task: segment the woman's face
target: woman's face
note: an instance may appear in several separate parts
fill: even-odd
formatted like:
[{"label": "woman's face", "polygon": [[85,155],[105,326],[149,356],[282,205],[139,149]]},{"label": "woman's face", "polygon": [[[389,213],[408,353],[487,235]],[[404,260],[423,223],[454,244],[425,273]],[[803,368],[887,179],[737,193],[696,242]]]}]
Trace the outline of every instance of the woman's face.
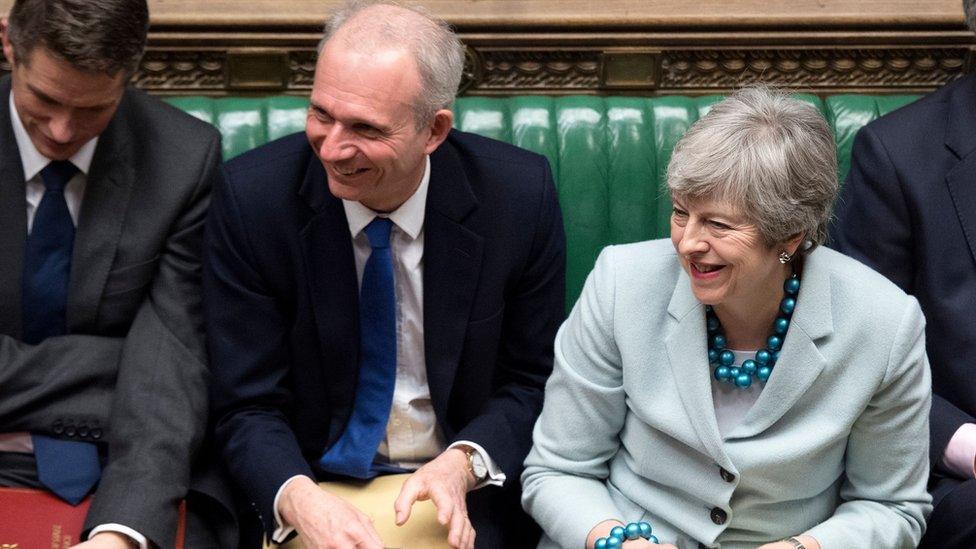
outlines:
[{"label": "woman's face", "polygon": [[778,256],[783,249],[768,247],[764,242],[757,227],[728,204],[706,199],[676,199],[673,204],[670,226],[672,243],[679,255],[683,267],[690,277],[693,293],[702,304],[732,308],[737,311],[744,312],[780,299],[782,283],[789,274],[789,266],[779,263]]}]

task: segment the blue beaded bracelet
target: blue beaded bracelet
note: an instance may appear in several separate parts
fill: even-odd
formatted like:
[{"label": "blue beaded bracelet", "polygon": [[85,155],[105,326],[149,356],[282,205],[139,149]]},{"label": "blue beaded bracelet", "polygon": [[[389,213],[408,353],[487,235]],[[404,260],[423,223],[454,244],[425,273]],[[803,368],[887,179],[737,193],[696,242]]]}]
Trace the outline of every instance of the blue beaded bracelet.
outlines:
[{"label": "blue beaded bracelet", "polygon": [[638,522],[636,523],[630,523],[625,526],[617,526],[612,529],[608,537],[601,537],[595,541],[594,549],[620,549],[625,541],[634,540],[639,538],[643,538],[655,544],[659,543],[658,538],[652,534],[652,529],[650,524],[646,522]]}]

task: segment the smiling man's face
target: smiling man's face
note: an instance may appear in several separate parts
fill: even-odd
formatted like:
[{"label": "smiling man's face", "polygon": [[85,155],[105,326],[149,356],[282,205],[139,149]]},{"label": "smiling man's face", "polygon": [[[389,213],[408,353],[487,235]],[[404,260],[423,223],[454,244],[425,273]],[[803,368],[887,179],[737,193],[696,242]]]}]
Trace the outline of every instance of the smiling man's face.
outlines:
[{"label": "smiling man's face", "polygon": [[392,211],[408,199],[416,189],[423,174],[426,156],[439,145],[450,126],[436,120],[444,111],[439,111],[427,125],[418,129],[412,108],[421,88],[419,75],[413,57],[404,49],[394,48],[367,53],[349,47],[341,40],[333,39],[324,47],[317,64],[306,128],[308,139],[326,170],[330,192],[338,198],[360,202],[375,211]]},{"label": "smiling man's face", "polygon": [[3,38],[4,53],[12,62],[12,88],[15,108],[33,144],[42,155],[53,160],[66,160],[76,153],[85,143],[102,133],[113,117],[124,93],[126,78],[122,73],[111,75],[80,70],[65,60],[53,54],[43,45],[36,46],[27,54],[29,59],[16,59],[5,32]]}]

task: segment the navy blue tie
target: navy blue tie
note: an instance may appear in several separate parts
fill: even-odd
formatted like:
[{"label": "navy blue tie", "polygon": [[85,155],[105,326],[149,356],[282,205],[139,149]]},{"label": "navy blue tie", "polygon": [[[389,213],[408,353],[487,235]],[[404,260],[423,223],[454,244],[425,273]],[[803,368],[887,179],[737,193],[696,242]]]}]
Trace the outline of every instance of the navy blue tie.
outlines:
[{"label": "navy blue tie", "polygon": [[[23,342],[30,344],[37,344],[49,337],[67,334],[66,307],[75,230],[64,195],[65,186],[78,170],[70,161],[53,161],[40,172],[46,190],[36,210],[31,231],[27,238],[25,249],[22,294]],[[32,436],[39,480],[58,496],[72,504],[77,504],[98,481],[100,474],[97,450],[94,444],[56,439],[36,434]]]},{"label": "navy blue tie", "polygon": [[371,478],[389,468],[373,461],[384,435],[391,409],[396,373],[396,318],[393,261],[389,243],[392,223],[389,219],[376,217],[364,230],[369,240],[372,250],[364,268],[359,298],[360,320],[360,370],[353,411],[345,430],[340,438],[320,459],[320,464],[325,471],[361,479]]}]

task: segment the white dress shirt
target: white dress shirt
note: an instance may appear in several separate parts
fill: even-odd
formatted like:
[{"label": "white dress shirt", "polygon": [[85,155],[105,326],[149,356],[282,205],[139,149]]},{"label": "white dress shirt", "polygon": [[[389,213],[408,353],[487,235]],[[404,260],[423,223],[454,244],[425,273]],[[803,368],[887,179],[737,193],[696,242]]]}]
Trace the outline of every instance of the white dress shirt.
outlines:
[{"label": "white dress shirt", "polygon": [[[417,189],[409,199],[389,215],[380,214],[357,202],[344,200],[343,204],[352,240],[358,281],[361,286],[364,267],[371,253],[369,241],[363,230],[373,219],[382,215],[393,221],[390,243],[394,266],[397,339],[396,378],[393,399],[385,437],[379,445],[378,453],[392,464],[407,470],[414,470],[436,457],[447,448],[433,408],[427,376],[425,357],[423,313],[423,266],[425,209],[430,176],[430,161],[428,156],[423,177]],[[470,446],[481,455],[488,468],[488,477],[477,488],[487,485],[501,486],[506,479],[505,475],[480,445],[469,441],[457,441],[449,446]],[[279,489],[274,502],[275,518],[280,527],[273,534],[273,541],[282,542],[294,529],[282,521],[278,508],[278,500],[283,490],[296,477],[289,478]]]},{"label": "white dress shirt", "polygon": [[[52,161],[37,150],[30,138],[15,107],[13,91],[9,98],[9,108],[13,132],[24,172],[26,200],[27,226],[27,234],[31,232],[36,211],[44,195],[45,187],[40,172]],[[73,224],[77,226],[88,175],[98,140],[97,136],[87,142],[69,159],[79,171],[67,183],[64,190],[64,195]],[[32,441],[29,432],[0,433],[0,452],[10,452],[33,453]],[[90,532],[89,537],[101,532],[114,532],[128,536],[138,543],[141,549],[148,549],[148,541],[146,537],[131,528],[118,524],[111,523],[97,526]]]}]

